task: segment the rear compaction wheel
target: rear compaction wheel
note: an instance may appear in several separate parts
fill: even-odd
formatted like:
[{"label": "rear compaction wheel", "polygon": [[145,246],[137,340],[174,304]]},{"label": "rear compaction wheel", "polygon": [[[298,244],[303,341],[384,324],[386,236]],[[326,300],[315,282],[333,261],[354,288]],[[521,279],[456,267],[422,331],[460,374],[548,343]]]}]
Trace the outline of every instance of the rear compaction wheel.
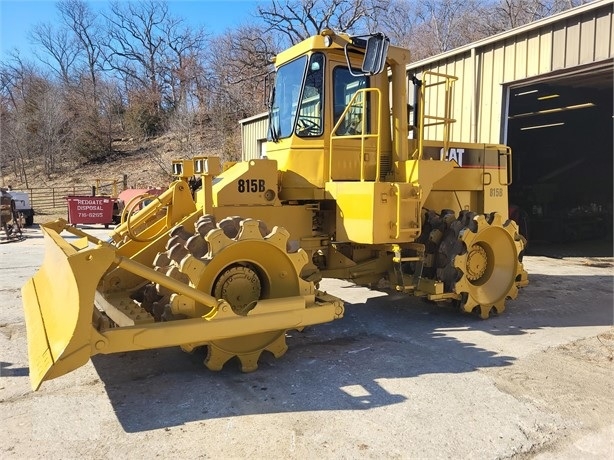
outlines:
[{"label": "rear compaction wheel", "polygon": [[474,217],[475,229],[465,228],[461,231],[460,238],[462,245],[461,253],[454,257],[454,266],[464,274],[455,284],[454,290],[462,295],[463,300],[462,307],[466,312],[472,312],[478,309],[481,318],[488,318],[493,309],[498,313],[504,312],[506,299],[516,299],[518,292],[518,287],[526,282],[527,274],[523,267],[522,260],[522,254],[524,247],[524,240],[520,235],[516,224],[510,220],[504,223],[500,215],[496,214],[487,217],[482,215]]},{"label": "rear compaction wheel", "polygon": [[526,242],[519,232],[515,223],[510,220],[504,221],[499,214],[482,215],[468,211],[461,211],[457,217],[452,210],[444,210],[439,214],[429,210],[426,214],[423,233],[418,241],[425,245],[428,263],[423,272],[424,276],[435,279],[443,283],[445,293],[452,293],[458,296],[458,303],[462,311],[479,314],[485,320],[492,312],[499,313],[504,312],[506,299],[517,298],[518,288],[528,284],[528,277],[522,263],[522,259]]}]

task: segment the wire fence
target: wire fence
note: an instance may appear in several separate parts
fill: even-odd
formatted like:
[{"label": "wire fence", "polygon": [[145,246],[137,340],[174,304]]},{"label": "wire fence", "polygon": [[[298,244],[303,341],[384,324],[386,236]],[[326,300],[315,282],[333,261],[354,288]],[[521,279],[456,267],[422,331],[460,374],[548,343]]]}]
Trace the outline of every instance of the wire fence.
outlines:
[{"label": "wire fence", "polygon": [[101,195],[116,196],[117,192],[117,183],[101,184],[97,186],[87,186],[87,185],[63,187],[30,188],[24,189],[29,195],[31,205],[36,215],[59,215],[68,213],[67,196],[90,196]]}]

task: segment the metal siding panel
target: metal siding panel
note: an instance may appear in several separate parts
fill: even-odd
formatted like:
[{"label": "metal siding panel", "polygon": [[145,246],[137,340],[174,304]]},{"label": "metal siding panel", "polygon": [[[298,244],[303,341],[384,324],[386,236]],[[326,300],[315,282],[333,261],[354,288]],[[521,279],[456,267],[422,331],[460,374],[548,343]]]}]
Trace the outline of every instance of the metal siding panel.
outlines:
[{"label": "metal siding panel", "polygon": [[461,47],[433,57],[424,59],[413,64],[415,67],[422,66],[431,66],[435,62],[445,58],[449,58],[473,48],[481,48],[505,41],[511,37],[515,37],[540,28],[550,28],[563,23],[569,18],[576,17],[583,14],[595,14],[599,11],[606,10],[611,13],[612,9],[612,0],[595,0],[578,7],[572,8],[568,10],[511,30],[465,45]]},{"label": "metal siding panel", "polygon": [[491,110],[488,116],[490,123],[489,137],[479,140],[489,143],[499,143],[500,133],[502,108],[501,91],[505,71],[504,66],[504,50],[501,48],[494,51],[493,56],[493,74],[491,82],[490,95],[491,101]]},{"label": "metal siding panel", "polygon": [[[439,85],[430,89],[430,101],[428,114],[431,115],[442,116],[442,110],[445,99],[444,92],[444,85]],[[429,127],[429,138],[434,140],[443,138],[442,132],[442,128],[440,125],[437,125]],[[440,63],[434,72],[446,74],[446,65],[445,61]],[[437,81],[436,77],[433,81],[433,82]]]},{"label": "metal siding panel", "polygon": [[490,138],[491,134],[491,120],[490,120],[492,112],[492,91],[494,72],[494,58],[493,53],[486,53],[482,55],[483,59],[481,88],[479,92],[480,96],[480,107],[478,124],[479,128],[478,133],[478,141],[484,141]]},{"label": "metal siding panel", "polygon": [[579,18],[570,18],[567,27],[566,41],[565,58],[565,68],[575,66],[579,64],[580,33],[580,23]]},{"label": "metal siding panel", "polygon": [[511,81],[515,80],[515,42],[506,41],[508,42],[503,43],[504,51],[504,62],[504,81]]},{"label": "metal siding panel", "polygon": [[541,56],[540,40],[540,36],[539,31],[534,31],[529,34],[527,41],[527,63],[526,76],[528,77],[537,75],[539,72],[539,67]]},{"label": "metal siding panel", "polygon": [[[437,114],[437,110],[439,106],[439,91],[440,87],[428,88],[425,95],[426,103],[426,107],[428,107],[428,112],[423,112],[427,115],[433,115]],[[429,139],[437,139],[437,131],[436,126],[429,126],[425,132]],[[440,62],[439,65],[435,68],[434,72],[438,73],[443,72],[442,65]],[[425,124],[429,122],[425,120]]]},{"label": "metal siding panel", "polygon": [[259,144],[258,140],[266,139],[268,127],[268,118],[265,114],[264,116],[256,116],[251,118],[247,121],[243,122],[241,126],[242,138],[241,144],[242,146],[242,160],[256,159],[260,157]]},{"label": "metal siding panel", "polygon": [[552,71],[553,55],[553,49],[552,45],[553,41],[553,30],[549,28],[540,32],[539,45],[539,56],[538,73],[546,73]]},{"label": "metal siding panel", "polygon": [[456,141],[461,142],[471,139],[471,105],[473,97],[472,89],[475,81],[475,74],[473,68],[473,63],[470,53],[459,62],[460,73],[456,75],[460,79],[456,83],[455,94],[453,106],[453,116],[456,120],[455,125],[454,134],[452,139]]},{"label": "metal siding panel", "polygon": [[465,108],[463,103],[465,95],[465,84],[471,80],[471,74],[465,70],[465,61],[459,56],[452,67],[451,75],[458,77],[458,80],[454,83],[452,95],[452,112],[451,116],[457,121],[452,126],[452,130],[450,139],[455,140],[461,138],[466,121]]},{"label": "metal siding panel", "polygon": [[259,123],[255,123],[252,127],[254,129],[252,129],[250,134],[251,138],[251,142],[252,148],[250,152],[250,159],[257,158],[259,157],[259,152],[258,147],[257,136],[256,134],[258,129]]},{"label": "metal siding panel", "polygon": [[267,118],[261,119],[255,124],[254,141],[253,143],[254,147],[255,158],[260,158],[262,153],[261,150],[261,144],[260,146],[261,141],[266,140],[267,136],[268,126],[268,115]]},{"label": "metal siding panel", "polygon": [[490,136],[484,141],[488,143],[498,143],[500,138],[502,106],[502,93],[503,85],[498,83],[493,80],[492,95],[491,93],[492,100],[490,122],[491,127],[490,132]]},{"label": "metal siding panel", "polygon": [[259,133],[262,123],[259,121],[253,125],[253,129],[251,133],[252,143],[251,157],[249,158],[259,158],[260,156],[259,146],[258,141],[261,137],[260,137]]},{"label": "metal siding panel", "polygon": [[[443,116],[444,114],[443,110],[445,101],[445,89],[444,85],[440,85],[436,87],[436,103],[432,110],[432,114],[439,116]],[[433,132],[434,139],[443,139],[443,125],[435,125]],[[439,67],[437,71],[440,73],[447,74],[448,68],[448,61],[443,61]]]},{"label": "metal siding panel", "polygon": [[250,141],[251,140],[249,134],[250,129],[249,125],[242,125],[242,160],[244,160],[249,157],[248,156],[251,148]]},{"label": "metal siding panel", "polygon": [[522,79],[527,77],[527,41],[525,36],[521,36],[523,37],[518,37],[515,46],[515,79]]},{"label": "metal siding panel", "polygon": [[473,72],[473,80],[469,91],[467,94],[467,99],[466,103],[469,107],[469,114],[470,116],[468,134],[467,140],[471,142],[477,141],[478,131],[478,118],[480,114],[478,105],[479,101],[479,96],[478,92],[481,85],[482,74],[481,71],[481,64],[483,57],[481,53],[476,50],[475,59],[471,61]]},{"label": "metal siding panel", "polygon": [[[442,84],[441,87],[438,91],[438,101],[441,105],[437,107],[437,115],[444,116],[445,112],[444,113],[445,92],[445,88]],[[442,68],[441,72],[447,75],[452,74],[453,70],[453,60],[446,60]],[[443,132],[444,130],[443,125],[437,125],[437,139],[443,139]]]},{"label": "metal siding panel", "polygon": [[450,138],[454,140],[456,133],[462,131],[462,116],[457,117],[455,114],[456,107],[459,106],[462,108],[462,87],[460,84],[463,79],[463,56],[462,54],[455,57],[457,58],[450,62],[448,68],[448,74],[459,77],[459,79],[454,84],[452,88],[452,104],[450,117],[455,118],[460,118],[458,124],[454,122],[451,126]]},{"label": "metal siding panel", "polygon": [[[447,67],[447,71],[449,75],[457,77],[457,81],[453,83],[452,90],[452,104],[450,117],[456,120],[451,126],[450,140],[456,141],[463,137],[464,133],[467,128],[467,118],[469,109],[466,105],[467,92],[472,76],[463,53],[457,57],[454,61],[450,61]],[[443,116],[443,111],[440,112]]]},{"label": "metal siding panel", "polygon": [[254,144],[254,140],[252,135],[253,129],[253,124],[245,125],[244,134],[243,132],[245,138],[243,142],[244,142],[243,160],[247,160],[252,158],[253,154]]},{"label": "metal siding panel", "polygon": [[501,121],[501,101],[497,99],[495,95],[498,95],[501,84],[510,78],[505,75],[513,73],[513,69],[504,68],[509,65],[514,65],[512,60],[510,63],[506,58],[508,51],[507,46],[502,46],[495,49],[491,77],[491,81],[489,85],[489,91],[487,96],[489,100],[489,109],[482,112],[482,116],[488,117],[488,131],[483,133],[479,140],[482,142],[499,142],[499,132]]},{"label": "metal siding panel", "polygon": [[586,64],[594,61],[595,49],[595,18],[592,16],[585,16],[581,19],[580,28],[579,60],[580,64]]},{"label": "metal siding panel", "polygon": [[452,88],[453,92],[451,112],[451,117],[457,121],[451,125],[450,140],[456,140],[462,130],[463,117],[462,114],[463,86],[463,82],[468,76],[465,75],[462,57],[459,55],[450,68],[450,74],[459,78],[454,84]]},{"label": "metal siding panel", "polygon": [[249,122],[244,125],[244,134],[245,138],[243,141],[243,159],[248,160],[261,157],[258,148],[258,140],[263,138],[262,134],[263,128],[266,133],[266,127],[268,124],[268,119],[258,119],[253,121]]},{"label": "metal siding panel", "polygon": [[[454,71],[455,67],[456,60],[447,60],[443,70],[446,75],[456,75]],[[443,125],[437,126],[438,135],[440,135],[439,139],[443,139]],[[442,84],[442,89],[441,93],[442,101],[445,101],[445,92]],[[446,113],[443,110],[443,104],[438,114],[442,116]],[[454,94],[452,94],[452,99],[454,102]]]},{"label": "metal siding panel", "polygon": [[595,44],[594,57],[595,61],[603,60],[612,57],[612,53],[614,36],[612,32],[612,13],[611,9],[600,10],[596,16],[595,33]]},{"label": "metal siding panel", "polygon": [[491,89],[493,82],[493,70],[495,67],[495,62],[503,63],[503,47],[499,46],[498,48],[492,48],[480,53],[480,65],[479,69],[480,75],[479,86],[477,90],[478,94],[478,99],[476,102],[478,114],[477,114],[475,140],[478,142],[482,141],[484,134],[489,132],[487,123],[491,113],[490,107]]},{"label": "metal siding panel", "polygon": [[557,24],[552,33],[552,63],[551,70],[556,70],[565,68],[566,40],[566,26],[563,24]]}]

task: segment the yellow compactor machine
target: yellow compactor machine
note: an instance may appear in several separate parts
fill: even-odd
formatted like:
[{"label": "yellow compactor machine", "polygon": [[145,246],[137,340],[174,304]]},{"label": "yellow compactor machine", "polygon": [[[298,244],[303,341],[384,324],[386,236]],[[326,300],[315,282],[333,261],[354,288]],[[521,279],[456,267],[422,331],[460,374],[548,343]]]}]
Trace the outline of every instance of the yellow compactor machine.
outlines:
[{"label": "yellow compactor machine", "polygon": [[[511,151],[506,146],[450,142],[452,76],[429,73],[408,80],[409,51],[392,46],[382,34],[355,37],[324,31],[277,55],[276,79],[270,95],[269,133],[265,157],[222,167],[218,158],[204,156],[172,163],[175,180],[161,196],[141,198],[150,203],[134,215],[129,213],[104,242],[60,221],[42,225],[46,246],[44,264],[22,289],[28,335],[30,374],[33,389],[86,363],[92,355],[180,345],[186,352],[203,345],[209,348],[204,365],[217,371],[231,358],[238,357],[243,371],[255,370],[264,349],[279,357],[286,351],[285,332],[343,317],[343,301],[317,289],[323,277],[346,279],[365,286],[386,282],[393,288],[437,301],[447,300],[486,319],[492,311],[503,312],[506,299],[516,297],[519,288],[528,282],[521,260],[525,243],[515,223],[508,219],[507,188],[511,180]],[[439,114],[431,112],[428,91],[435,91],[443,109]],[[407,104],[412,81],[414,102]],[[425,133],[435,133],[439,140],[428,140]]]}]

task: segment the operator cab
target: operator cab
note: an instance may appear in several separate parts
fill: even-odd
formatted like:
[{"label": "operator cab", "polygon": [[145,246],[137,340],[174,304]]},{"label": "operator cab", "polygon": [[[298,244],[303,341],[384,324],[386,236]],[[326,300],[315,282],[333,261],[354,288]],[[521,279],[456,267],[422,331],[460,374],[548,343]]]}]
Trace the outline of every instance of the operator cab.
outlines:
[{"label": "operator cab", "polygon": [[[270,99],[267,156],[277,161],[282,174],[282,195],[287,199],[312,199],[323,198],[324,183],[331,180],[360,180],[368,177],[375,180],[377,151],[381,149],[382,140],[389,142],[390,135],[380,138],[379,133],[390,130],[380,125],[389,119],[379,115],[383,101],[387,106],[388,82],[387,75],[381,73],[385,69],[389,40],[380,34],[363,37],[350,37],[326,31],[319,36],[313,37],[280,54],[276,61],[277,69],[275,82]],[[365,160],[368,164],[366,173],[360,169]],[[334,149],[335,161],[330,161]]]},{"label": "operator cab", "polygon": [[[294,134],[300,137],[316,137],[322,135],[324,126],[323,111],[324,106],[325,56],[324,52],[314,52],[299,57],[279,67],[271,97],[269,117],[269,141],[277,142]],[[333,73],[333,93],[334,121],[337,122],[354,94],[357,90],[368,87],[368,76],[380,73],[384,67],[389,40],[380,33],[364,39],[360,37],[352,37],[352,45],[365,49],[361,69],[352,68],[347,44],[344,50],[347,64],[345,68],[336,66]],[[348,119],[343,128],[344,133],[351,130],[352,120]]]}]

